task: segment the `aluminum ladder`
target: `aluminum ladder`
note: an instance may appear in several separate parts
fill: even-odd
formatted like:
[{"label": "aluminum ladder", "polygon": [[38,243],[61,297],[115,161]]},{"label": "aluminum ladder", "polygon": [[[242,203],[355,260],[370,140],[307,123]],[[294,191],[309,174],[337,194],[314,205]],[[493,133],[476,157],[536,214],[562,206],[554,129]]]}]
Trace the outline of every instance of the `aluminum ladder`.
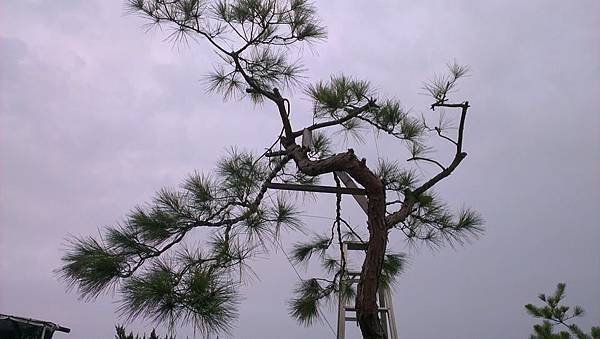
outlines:
[{"label": "aluminum ladder", "polygon": [[[395,317],[391,295],[389,288],[380,288],[378,292],[378,310],[379,316],[384,332],[386,338],[391,339],[398,339]],[[355,305],[348,305],[344,299],[338,293],[338,312],[337,335],[337,339],[345,339],[346,335],[346,322],[357,322],[356,311]],[[366,243],[354,241],[345,241],[342,245],[342,251],[347,260],[349,251],[366,251]],[[347,271],[342,273],[342,278],[352,285],[358,284],[360,280],[360,271]]]}]

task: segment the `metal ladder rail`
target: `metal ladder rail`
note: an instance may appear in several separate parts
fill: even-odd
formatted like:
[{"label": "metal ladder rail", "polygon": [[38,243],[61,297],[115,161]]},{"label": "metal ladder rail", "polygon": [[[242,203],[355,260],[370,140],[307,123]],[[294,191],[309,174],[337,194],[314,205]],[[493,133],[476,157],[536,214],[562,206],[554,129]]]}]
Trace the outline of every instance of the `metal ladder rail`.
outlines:
[{"label": "metal ladder rail", "polygon": [[[390,290],[387,288],[380,288],[378,292],[378,310],[380,319],[384,332],[386,338],[393,339],[397,339],[398,337],[396,326],[395,317]],[[345,323],[348,321],[357,321],[356,316],[347,316],[346,312],[355,312],[356,308],[353,306],[346,305],[344,300],[340,297],[338,297],[338,330],[337,339],[345,339]],[[359,242],[353,242],[345,241],[342,246],[342,250],[345,258],[348,258],[348,250],[366,250],[366,244]],[[360,272],[347,272],[342,273],[341,279],[345,279],[352,284],[357,284],[360,279]]]}]

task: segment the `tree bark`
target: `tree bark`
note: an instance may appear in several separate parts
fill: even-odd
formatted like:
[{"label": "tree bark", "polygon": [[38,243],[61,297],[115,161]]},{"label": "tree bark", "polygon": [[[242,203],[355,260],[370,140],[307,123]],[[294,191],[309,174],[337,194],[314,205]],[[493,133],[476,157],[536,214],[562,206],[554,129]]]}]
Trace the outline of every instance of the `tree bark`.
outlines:
[{"label": "tree bark", "polygon": [[370,339],[383,339],[385,335],[379,319],[377,301],[377,294],[381,272],[387,245],[387,234],[388,230],[385,218],[385,191],[384,186],[379,177],[368,168],[365,160],[359,160],[351,149],[345,153],[337,154],[322,160],[310,160],[307,155],[307,150],[299,146],[292,140],[283,139],[283,143],[287,153],[295,162],[302,173],[313,176],[338,171],[344,171],[365,188],[368,201],[368,212],[367,225],[369,233],[369,240],[366,255],[361,272],[361,278],[357,288],[356,306],[357,318],[363,337]]},{"label": "tree bark", "polygon": [[365,259],[362,266],[361,277],[357,290],[356,303],[357,317],[363,338],[374,339],[384,338],[384,332],[379,318],[377,301],[377,293],[382,266],[384,260],[387,244],[387,229],[385,221],[385,191],[382,183],[378,180],[379,184],[367,189],[368,205],[368,220],[369,240]]},{"label": "tree bark", "polygon": [[369,233],[369,239],[365,259],[362,267],[360,281],[357,288],[356,307],[357,318],[363,337],[367,339],[384,339],[385,335],[379,318],[377,302],[377,294],[381,272],[386,250],[388,229],[385,216],[386,206],[385,188],[380,178],[371,171],[366,165],[366,159],[359,160],[351,149],[344,153],[336,154],[322,160],[310,160],[307,154],[309,150],[294,143],[297,136],[292,131],[291,126],[285,106],[285,102],[277,89],[272,89],[273,100],[277,105],[285,132],[280,140],[288,156],[292,158],[298,167],[299,171],[307,175],[313,176],[340,171],[344,171],[365,188],[368,201],[367,226]]}]

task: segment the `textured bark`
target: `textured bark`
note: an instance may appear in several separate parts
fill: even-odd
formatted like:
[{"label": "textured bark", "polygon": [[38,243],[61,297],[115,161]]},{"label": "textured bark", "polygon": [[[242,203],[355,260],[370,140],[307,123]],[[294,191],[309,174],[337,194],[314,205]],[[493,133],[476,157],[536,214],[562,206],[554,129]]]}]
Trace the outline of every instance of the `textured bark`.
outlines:
[{"label": "textured bark", "polygon": [[360,282],[358,286],[356,301],[357,318],[364,338],[384,338],[384,332],[378,317],[377,293],[382,266],[386,250],[388,229],[385,219],[385,190],[382,182],[366,165],[365,159],[359,160],[351,149],[345,153],[337,154],[325,159],[313,161],[307,157],[306,150],[290,140],[283,140],[286,151],[293,159],[302,173],[313,176],[343,170],[366,189],[368,201],[368,222],[369,240],[366,255],[362,268]]},{"label": "textured bark", "polygon": [[357,316],[360,328],[364,338],[384,338],[384,332],[379,320],[376,300],[380,275],[387,245],[387,229],[385,221],[385,191],[383,186],[380,181],[378,186],[374,185],[371,189],[367,189],[369,202],[368,207],[368,229],[370,234],[366,256],[362,268],[360,281],[358,285],[356,301]]}]

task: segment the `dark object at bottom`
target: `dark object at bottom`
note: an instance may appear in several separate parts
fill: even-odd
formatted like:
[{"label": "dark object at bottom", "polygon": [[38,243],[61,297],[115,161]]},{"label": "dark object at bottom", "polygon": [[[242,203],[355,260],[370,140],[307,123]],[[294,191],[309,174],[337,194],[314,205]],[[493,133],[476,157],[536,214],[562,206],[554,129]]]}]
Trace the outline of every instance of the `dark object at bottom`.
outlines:
[{"label": "dark object at bottom", "polygon": [[71,329],[63,327],[51,322],[33,319],[1,314],[0,315],[0,339],[51,339],[55,331],[69,333]]}]

